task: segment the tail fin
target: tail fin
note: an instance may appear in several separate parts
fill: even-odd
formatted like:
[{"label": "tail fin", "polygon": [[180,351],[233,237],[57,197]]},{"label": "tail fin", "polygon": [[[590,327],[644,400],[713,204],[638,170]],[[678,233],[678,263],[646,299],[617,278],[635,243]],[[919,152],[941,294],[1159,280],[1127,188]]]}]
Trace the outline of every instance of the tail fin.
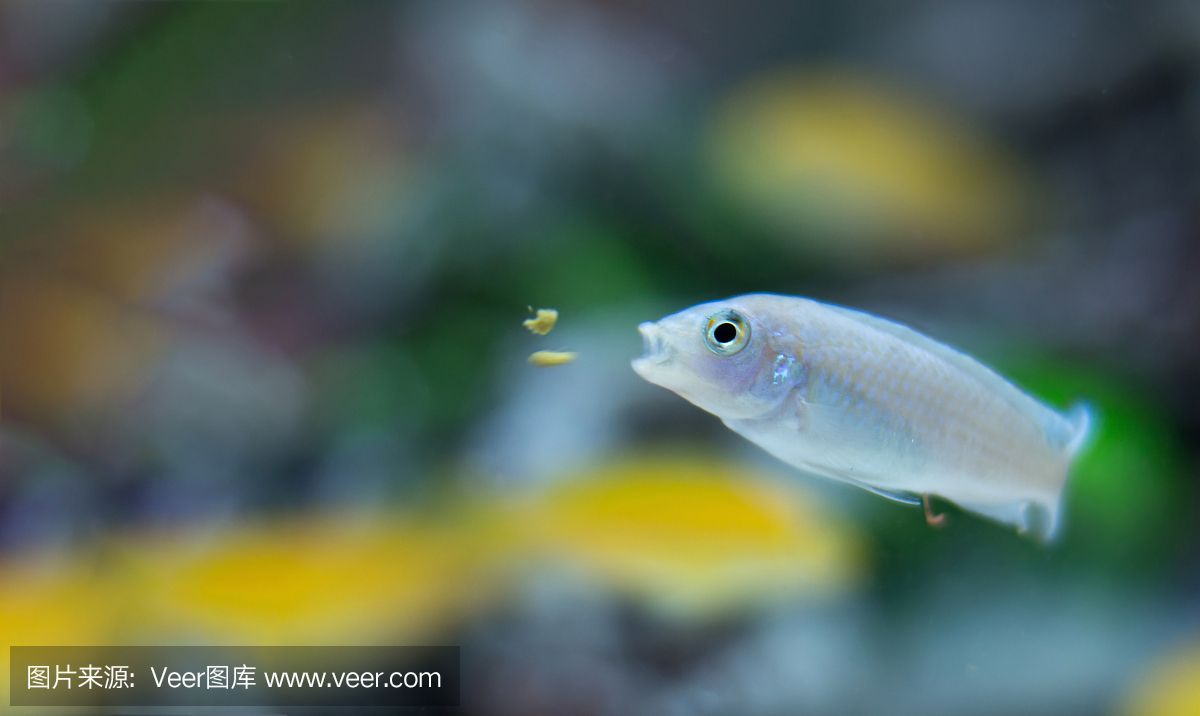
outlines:
[{"label": "tail fin", "polygon": [[1028,503],[1023,517],[1026,528],[1045,543],[1053,542],[1061,529],[1063,494],[1072,464],[1076,458],[1086,447],[1091,439],[1094,422],[1094,410],[1085,402],[1076,402],[1064,413],[1060,414],[1052,427],[1047,430],[1047,439],[1065,458],[1057,491],[1053,498],[1042,503],[1032,502]]}]

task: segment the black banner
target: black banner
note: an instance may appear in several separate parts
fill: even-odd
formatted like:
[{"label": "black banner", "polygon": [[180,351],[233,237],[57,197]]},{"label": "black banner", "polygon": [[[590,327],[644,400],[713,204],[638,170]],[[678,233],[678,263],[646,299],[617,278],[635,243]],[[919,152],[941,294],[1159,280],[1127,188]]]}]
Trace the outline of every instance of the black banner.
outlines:
[{"label": "black banner", "polygon": [[460,649],[454,646],[306,646],[284,647],[213,646],[11,646],[10,651],[10,706],[406,706],[451,707],[459,705]]}]

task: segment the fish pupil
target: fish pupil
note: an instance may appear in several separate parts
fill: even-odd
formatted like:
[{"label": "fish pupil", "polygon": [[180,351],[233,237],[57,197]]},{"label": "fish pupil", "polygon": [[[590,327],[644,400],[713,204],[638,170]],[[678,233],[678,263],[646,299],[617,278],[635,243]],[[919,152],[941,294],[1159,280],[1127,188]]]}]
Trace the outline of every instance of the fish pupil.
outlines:
[{"label": "fish pupil", "polygon": [[715,341],[721,344],[727,344],[732,342],[736,339],[738,332],[737,327],[733,324],[729,322],[724,322],[717,325],[713,330],[713,337]]}]

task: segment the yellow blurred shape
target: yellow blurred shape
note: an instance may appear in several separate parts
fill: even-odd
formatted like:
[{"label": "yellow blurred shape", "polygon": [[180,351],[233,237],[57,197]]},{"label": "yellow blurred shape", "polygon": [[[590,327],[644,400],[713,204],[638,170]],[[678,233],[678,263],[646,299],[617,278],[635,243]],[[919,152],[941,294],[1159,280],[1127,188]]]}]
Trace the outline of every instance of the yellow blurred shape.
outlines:
[{"label": "yellow blurred shape", "polygon": [[527,360],[530,364],[541,367],[548,367],[564,365],[572,362],[577,358],[577,354],[573,352],[540,350],[531,354]]},{"label": "yellow blurred shape", "polygon": [[458,538],[432,525],[403,520],[358,522],[345,519],[298,519],[235,529],[205,539],[175,538],[129,549],[136,598],[146,602],[142,620],[154,633],[184,636],[197,633],[207,640],[228,643],[296,643],[347,640],[358,643],[379,639],[420,639],[443,626],[475,594],[466,585],[474,555]]},{"label": "yellow blurred shape", "polygon": [[7,693],[9,682],[9,645],[81,645],[109,643],[111,622],[107,617],[113,612],[114,598],[105,581],[97,581],[95,573],[82,562],[47,558],[0,565],[0,688],[0,693]]},{"label": "yellow blurred shape", "polygon": [[861,568],[859,539],[845,526],[824,513],[801,492],[788,489],[732,463],[704,457],[661,456],[630,460],[605,467],[560,485],[544,496],[526,521],[537,537],[537,548],[577,565],[622,589],[673,611],[696,614],[718,611],[766,599],[839,592],[853,584]]},{"label": "yellow blurred shape", "polygon": [[813,249],[835,255],[901,257],[977,249],[1014,237],[1025,217],[1022,178],[1006,155],[987,145],[958,120],[897,91],[837,72],[783,72],[760,77],[731,94],[719,107],[709,140],[717,178],[751,210],[781,230],[806,236]]},{"label": "yellow blurred shape", "polygon": [[1123,705],[1121,713],[1131,716],[1193,716],[1200,713],[1200,642],[1194,641],[1175,650],[1164,659],[1151,667],[1149,672],[1136,684]]},{"label": "yellow blurred shape", "polygon": [[549,309],[539,308],[534,318],[527,319],[523,323],[524,327],[533,333],[539,335],[546,335],[553,329],[557,322],[558,316],[558,311],[554,309]]},{"label": "yellow blurred shape", "polygon": [[[0,566],[0,632],[6,645],[73,645],[99,643],[108,635],[109,623],[96,615],[109,613],[114,603],[112,595],[103,582],[97,582],[95,572],[82,562],[57,559],[40,561],[32,560]],[[7,668],[0,673],[7,675]]]},{"label": "yellow blurred shape", "polygon": [[[377,515],[301,515],[253,525],[163,533],[137,531],[106,539],[93,552],[0,566],[0,632],[9,644],[238,643],[256,644],[418,642],[439,632],[477,602],[500,592],[489,583],[496,531],[486,524],[466,535],[458,522],[419,520],[408,515],[382,513]],[[504,551],[512,542],[496,543]]]},{"label": "yellow blurred shape", "polygon": [[572,566],[607,587],[684,616],[703,616],[776,599],[837,594],[853,586],[862,566],[858,537],[804,496],[733,464],[703,457],[653,456],[616,463],[576,477],[521,505],[460,497],[444,513],[300,514],[254,524],[173,532],[135,531],[105,539],[86,552],[62,559],[0,566],[0,632],[13,644],[227,643],[257,644],[419,642],[435,639],[465,615],[502,597],[513,570],[536,560]]}]

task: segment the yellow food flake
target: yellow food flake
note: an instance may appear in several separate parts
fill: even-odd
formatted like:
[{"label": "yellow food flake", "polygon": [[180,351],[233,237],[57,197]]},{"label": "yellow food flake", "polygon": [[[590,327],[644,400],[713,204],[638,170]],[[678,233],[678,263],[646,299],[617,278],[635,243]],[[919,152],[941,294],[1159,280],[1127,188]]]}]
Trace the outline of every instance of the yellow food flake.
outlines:
[{"label": "yellow food flake", "polygon": [[541,308],[537,310],[535,317],[525,320],[522,324],[530,331],[538,335],[546,335],[553,329],[556,324],[558,317],[558,312],[554,309],[549,309]]},{"label": "yellow food flake", "polygon": [[533,365],[543,367],[555,366],[568,364],[576,359],[577,354],[573,352],[540,350],[533,353],[528,357],[528,362]]}]

